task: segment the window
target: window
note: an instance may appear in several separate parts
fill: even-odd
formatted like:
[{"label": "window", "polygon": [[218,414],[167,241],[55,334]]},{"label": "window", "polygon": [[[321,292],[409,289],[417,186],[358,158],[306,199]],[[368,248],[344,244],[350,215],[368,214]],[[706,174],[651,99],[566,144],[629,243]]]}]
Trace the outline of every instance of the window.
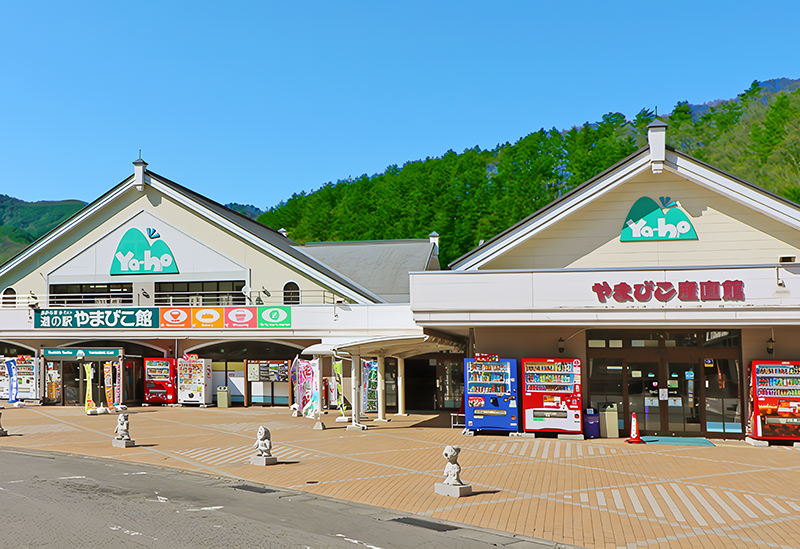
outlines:
[{"label": "window", "polygon": [[236,306],[249,304],[241,289],[245,286],[245,281],[206,281],[202,282],[155,282],[155,306]]},{"label": "window", "polygon": [[104,284],[56,284],[50,285],[49,294],[49,300],[50,306],[73,306],[103,304],[133,304],[133,292],[132,283],[114,283]]},{"label": "window", "polygon": [[283,294],[284,304],[287,305],[300,304],[300,291],[299,287],[295,282],[289,282],[284,285]]},{"label": "window", "polygon": [[9,287],[4,289],[2,293],[2,307],[7,308],[14,308],[16,305],[16,292],[13,288]]}]

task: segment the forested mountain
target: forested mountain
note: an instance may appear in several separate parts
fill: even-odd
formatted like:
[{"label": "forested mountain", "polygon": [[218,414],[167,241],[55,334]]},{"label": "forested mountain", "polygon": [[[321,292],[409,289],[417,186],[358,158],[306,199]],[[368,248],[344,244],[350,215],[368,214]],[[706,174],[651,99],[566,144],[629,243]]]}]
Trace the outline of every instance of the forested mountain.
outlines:
[{"label": "forested mountain", "polygon": [[86,205],[78,200],[26,202],[4,195],[0,195],[0,265],[44,234],[81,209]]},{"label": "forested mountain", "polygon": [[[646,126],[655,118],[653,110],[644,109],[630,119],[619,113],[609,113],[596,123],[588,123],[565,131],[541,129],[513,143],[503,143],[488,151],[477,147],[388,167],[384,173],[329,183],[312,192],[295,194],[257,218],[272,228],[287,228],[290,237],[297,242],[425,238],[432,230],[440,234],[440,262],[444,265],[575,187],[646,144]],[[779,79],[754,83],[736,98],[694,105],[679,101],[670,114],[657,117],[670,125],[667,135],[669,145],[736,175],[800,203],[800,80]]]}]

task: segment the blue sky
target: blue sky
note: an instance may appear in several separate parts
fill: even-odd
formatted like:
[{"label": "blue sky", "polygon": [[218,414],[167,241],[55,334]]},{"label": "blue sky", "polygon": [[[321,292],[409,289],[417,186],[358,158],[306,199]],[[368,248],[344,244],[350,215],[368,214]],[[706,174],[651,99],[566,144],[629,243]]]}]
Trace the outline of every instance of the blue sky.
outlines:
[{"label": "blue sky", "polygon": [[800,78],[796,25],[800,3],[771,2],[759,7],[751,2],[467,2],[201,2],[11,2],[0,3],[0,100],[0,193],[27,200],[74,198],[90,202],[132,173],[139,148],[152,170],[217,201],[249,203],[266,209],[295,192],[313,190],[330,181],[383,171],[387,166],[476,146],[490,148],[501,142],[512,142],[540,128],[569,128],[617,110],[630,118],[644,106],[667,112],[680,99],[695,103],[734,97],[755,79]]}]

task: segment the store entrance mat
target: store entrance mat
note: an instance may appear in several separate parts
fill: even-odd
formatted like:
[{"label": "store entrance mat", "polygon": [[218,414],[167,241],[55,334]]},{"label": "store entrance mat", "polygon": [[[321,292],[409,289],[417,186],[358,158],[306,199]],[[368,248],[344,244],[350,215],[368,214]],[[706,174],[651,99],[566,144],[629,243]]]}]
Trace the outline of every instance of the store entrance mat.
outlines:
[{"label": "store entrance mat", "polygon": [[712,442],[705,438],[699,437],[641,437],[648,444],[678,445],[697,446],[715,446]]}]

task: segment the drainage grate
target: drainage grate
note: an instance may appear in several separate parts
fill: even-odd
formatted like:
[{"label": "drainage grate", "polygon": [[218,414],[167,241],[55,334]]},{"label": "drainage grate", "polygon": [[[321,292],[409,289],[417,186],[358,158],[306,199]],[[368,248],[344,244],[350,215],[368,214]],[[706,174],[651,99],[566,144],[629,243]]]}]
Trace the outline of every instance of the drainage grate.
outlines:
[{"label": "drainage grate", "polygon": [[392,521],[402,523],[440,532],[450,531],[459,529],[459,527],[452,526],[436,522],[429,521],[412,517],[402,517],[400,518],[392,519]]},{"label": "drainage grate", "polygon": [[276,490],[256,486],[246,485],[239,485],[235,486],[232,486],[233,489],[238,490],[246,491],[263,494],[276,492]]}]

